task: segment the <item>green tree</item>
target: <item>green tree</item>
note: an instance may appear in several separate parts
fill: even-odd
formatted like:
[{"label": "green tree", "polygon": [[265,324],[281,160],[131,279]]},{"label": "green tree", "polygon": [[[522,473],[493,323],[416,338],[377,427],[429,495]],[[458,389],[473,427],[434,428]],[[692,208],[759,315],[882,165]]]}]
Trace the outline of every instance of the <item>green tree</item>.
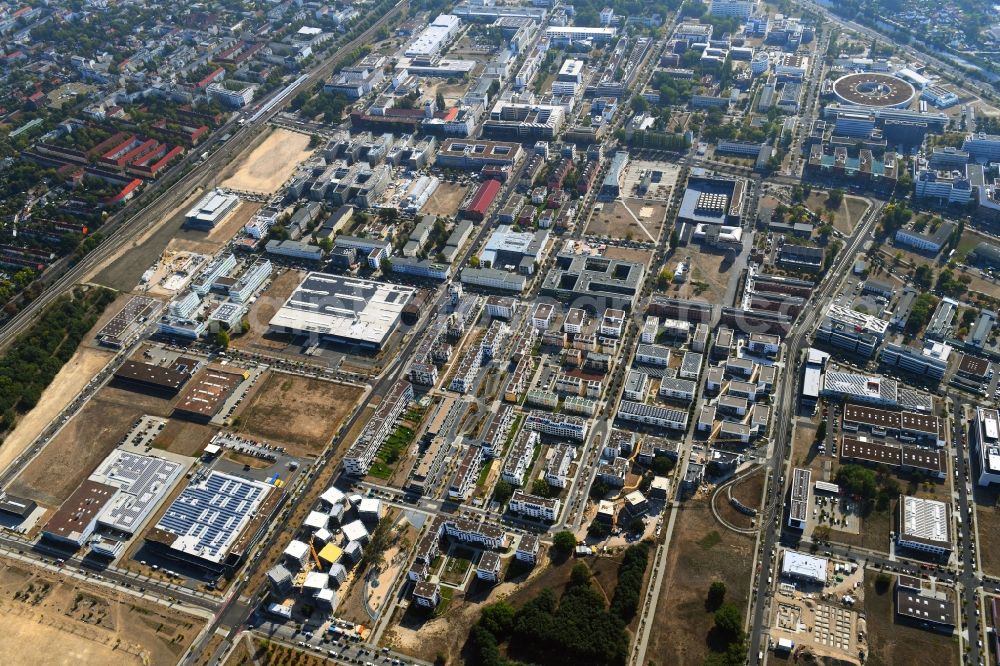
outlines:
[{"label": "green tree", "polygon": [[836,482],[850,494],[859,496],[866,500],[871,500],[877,495],[878,485],[873,471],[867,468],[852,464],[840,466],[836,475]]},{"label": "green tree", "polygon": [[506,504],[513,495],[514,489],[513,485],[502,479],[497,481],[496,485],[494,487],[493,500],[501,504]]},{"label": "green tree", "polygon": [[221,328],[215,333],[215,342],[217,346],[223,349],[228,349],[230,342],[230,336],[229,331]]},{"label": "green tree", "polygon": [[446,108],[446,101],[444,96],[440,91],[436,95],[435,102],[437,109],[442,110]]},{"label": "green tree", "polygon": [[588,527],[587,534],[595,539],[602,540],[610,536],[611,529],[609,525],[594,519]]},{"label": "green tree", "polygon": [[913,275],[913,280],[915,285],[922,289],[930,289],[932,283],[933,273],[933,269],[926,264],[922,264],[916,268]]},{"label": "green tree", "polygon": [[822,420],[816,430],[815,437],[816,441],[822,442],[825,441],[827,433],[827,422]]},{"label": "green tree", "polygon": [[532,494],[542,497],[549,497],[552,491],[552,487],[543,479],[535,479],[532,484],[531,491]]},{"label": "green tree", "polygon": [[492,633],[497,639],[502,640],[509,636],[513,629],[515,618],[515,611],[514,607],[503,601],[488,605],[483,609],[480,619],[480,625]]},{"label": "green tree", "polygon": [[657,455],[659,456],[654,456],[651,467],[655,474],[663,476],[670,473],[677,463],[670,457],[663,455]]},{"label": "green tree", "polygon": [[380,260],[379,265],[380,269],[383,275],[387,275],[392,272],[392,265],[391,261],[388,257],[384,257]]},{"label": "green tree", "polygon": [[573,585],[589,585],[592,577],[591,569],[583,562],[579,562],[574,565],[571,571],[570,582]]},{"label": "green tree", "polygon": [[714,618],[714,624],[715,628],[722,636],[730,641],[738,640],[742,634],[743,620],[742,615],[738,607],[733,602],[725,602],[715,611]]},{"label": "green tree", "polygon": [[837,188],[829,191],[827,198],[824,204],[827,209],[834,210],[838,210],[843,202],[844,196],[844,190]]},{"label": "green tree", "polygon": [[611,488],[604,482],[596,478],[590,489],[589,496],[596,501],[604,498]]},{"label": "green tree", "polygon": [[574,534],[566,529],[555,534],[553,538],[553,544],[556,549],[565,553],[573,551],[577,544],[577,540]]},{"label": "green tree", "polygon": [[722,605],[725,599],[726,591],[726,585],[721,581],[714,581],[709,588],[705,604],[707,610],[712,611],[718,610]]},{"label": "green tree", "polygon": [[634,534],[639,534],[645,531],[645,523],[641,517],[634,517],[628,524],[628,531]]}]

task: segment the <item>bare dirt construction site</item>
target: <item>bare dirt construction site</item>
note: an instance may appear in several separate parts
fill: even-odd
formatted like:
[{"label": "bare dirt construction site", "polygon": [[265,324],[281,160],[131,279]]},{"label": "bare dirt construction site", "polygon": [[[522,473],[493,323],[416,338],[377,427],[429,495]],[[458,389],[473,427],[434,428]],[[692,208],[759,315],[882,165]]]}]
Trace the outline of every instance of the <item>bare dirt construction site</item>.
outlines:
[{"label": "bare dirt construction site", "polygon": [[167,666],[175,664],[197,634],[201,621],[174,609],[137,601],[128,596],[123,599],[110,598],[105,590],[73,579],[58,578],[28,565],[0,559],[0,611],[4,618],[4,630],[0,636],[0,648],[5,666],[32,666],[98,664]]},{"label": "bare dirt construction site", "polygon": [[662,202],[629,199],[624,201],[617,201],[598,205],[591,216],[586,228],[586,234],[642,242],[656,242],[661,232],[667,209],[666,204]]},{"label": "bare dirt construction site", "polygon": [[713,614],[706,609],[706,597],[711,583],[721,580],[726,586],[725,601],[734,603],[743,612],[750,592],[753,538],[728,530],[716,521],[705,498],[697,497],[685,502],[678,514],[669,551],[665,581],[657,605],[648,653],[659,656],[658,663],[677,665],[703,664],[710,651]]},{"label": "bare dirt construction site", "polygon": [[111,451],[131,428],[136,419],[145,414],[168,416],[171,410],[170,401],[108,386],[101,389],[76,416],[72,418],[11,485],[10,492],[30,498],[47,507],[58,507]]},{"label": "bare dirt construction site", "polygon": [[[696,247],[688,246],[689,253],[674,255],[688,265],[687,279],[677,287],[678,297],[704,300],[710,303],[722,303],[726,294],[730,279],[740,271],[733,271],[735,260],[734,254],[710,251],[705,253]],[[670,263],[667,268],[673,270],[677,265]]]},{"label": "bare dirt construction site", "polygon": [[259,390],[241,414],[234,421],[235,431],[249,438],[284,445],[292,455],[314,455],[326,447],[363,392],[359,388],[296,375],[272,372],[264,380]]},{"label": "bare dirt construction site", "polygon": [[421,209],[419,213],[443,216],[454,216],[469,190],[469,186],[453,183],[441,182]]},{"label": "bare dirt construction site", "polygon": [[249,153],[245,152],[220,174],[220,186],[238,191],[259,193],[269,195],[277,191],[293,173],[297,165],[309,156],[313,151],[309,148],[310,136],[300,133],[278,128],[266,133],[263,140],[255,145]]},{"label": "bare dirt construction site", "polygon": [[864,608],[866,615],[869,652],[865,663],[871,666],[887,666],[907,664],[958,664],[958,638],[912,627],[894,621],[893,594],[891,587],[880,594],[876,589],[875,581],[876,575],[870,571],[865,576]]}]

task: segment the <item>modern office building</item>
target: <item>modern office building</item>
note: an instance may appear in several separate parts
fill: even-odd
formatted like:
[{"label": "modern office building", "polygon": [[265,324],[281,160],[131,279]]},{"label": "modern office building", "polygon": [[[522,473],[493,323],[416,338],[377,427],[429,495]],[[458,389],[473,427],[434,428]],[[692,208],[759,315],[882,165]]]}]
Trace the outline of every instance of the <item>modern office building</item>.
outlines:
[{"label": "modern office building", "polygon": [[816,339],[830,344],[868,357],[872,356],[884,339],[889,323],[877,317],[858,312],[850,308],[831,303],[820,326],[816,332]]},{"label": "modern office building", "polygon": [[212,470],[197,475],[166,510],[155,527],[146,534],[146,541],[158,547],[165,556],[198,565],[212,571],[230,570],[238,564],[265,530],[283,492],[268,484]]},{"label": "modern office building", "polygon": [[968,152],[972,159],[978,162],[988,162],[1000,160],[1000,135],[992,135],[984,133],[977,133],[975,134],[969,134],[964,141],[962,146],[962,150]]},{"label": "modern office building", "polygon": [[905,345],[893,343],[887,343],[881,353],[880,360],[885,365],[899,368],[908,372],[939,380],[943,378],[947,368],[951,350],[950,346],[939,343],[928,342],[923,349],[919,349]]},{"label": "modern office building", "polygon": [[978,485],[985,486],[995,483],[1000,483],[1000,415],[996,409],[991,409],[979,406],[976,410],[973,426],[970,430],[970,439],[978,455],[978,462],[979,472]]},{"label": "modern office building", "polygon": [[727,18],[731,17],[740,19],[745,21],[754,14],[759,6],[759,0],[711,0],[708,12],[712,15]]},{"label": "modern office building", "polygon": [[898,502],[899,512],[898,530],[896,539],[898,547],[914,550],[941,556],[951,552],[952,544],[950,533],[950,520],[947,503],[928,499],[901,495]]},{"label": "modern office building", "polygon": [[189,226],[202,229],[212,229],[224,219],[236,208],[240,201],[238,196],[219,190],[212,190],[204,195],[186,214],[184,223]]}]

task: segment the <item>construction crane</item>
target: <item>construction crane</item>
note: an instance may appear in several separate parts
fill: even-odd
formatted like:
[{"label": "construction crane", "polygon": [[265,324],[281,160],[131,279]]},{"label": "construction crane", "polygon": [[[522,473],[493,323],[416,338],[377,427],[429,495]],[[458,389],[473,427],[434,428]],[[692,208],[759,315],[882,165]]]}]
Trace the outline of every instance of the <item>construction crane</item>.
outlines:
[{"label": "construction crane", "polygon": [[309,546],[312,557],[315,562],[317,568],[321,571],[323,570],[323,566],[320,558],[315,548],[314,544],[315,536],[311,536],[309,540]]}]

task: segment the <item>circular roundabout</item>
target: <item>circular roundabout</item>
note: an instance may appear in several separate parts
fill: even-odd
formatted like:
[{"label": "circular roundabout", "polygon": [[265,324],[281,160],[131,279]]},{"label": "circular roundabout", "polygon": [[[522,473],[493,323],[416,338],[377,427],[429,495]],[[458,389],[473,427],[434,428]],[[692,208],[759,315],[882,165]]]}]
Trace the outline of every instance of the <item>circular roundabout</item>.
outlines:
[{"label": "circular roundabout", "polygon": [[911,84],[900,78],[886,74],[874,73],[856,73],[846,75],[836,80],[833,85],[836,97],[842,102],[849,104],[888,108],[906,108],[915,96],[915,89]]}]

